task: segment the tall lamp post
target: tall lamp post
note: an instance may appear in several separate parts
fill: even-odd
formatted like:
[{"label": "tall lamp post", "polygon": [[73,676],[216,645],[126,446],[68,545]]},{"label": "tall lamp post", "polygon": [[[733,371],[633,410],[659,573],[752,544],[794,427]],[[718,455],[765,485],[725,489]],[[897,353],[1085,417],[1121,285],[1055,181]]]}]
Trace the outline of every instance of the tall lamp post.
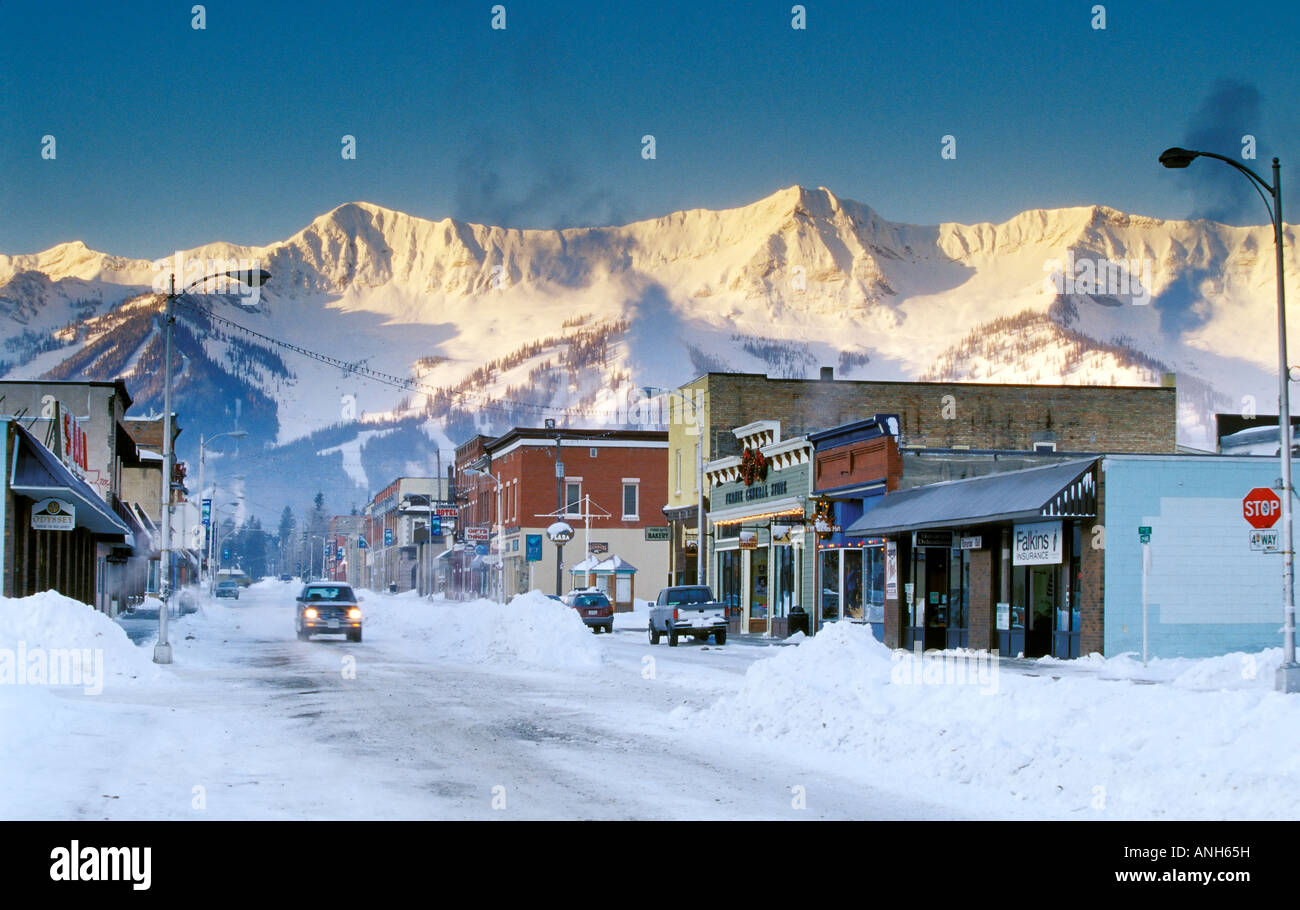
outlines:
[{"label": "tall lamp post", "polygon": [[703,436],[704,430],[700,418],[698,402],[676,389],[670,390],[645,387],[641,390],[648,398],[664,394],[677,397],[692,407],[692,418],[696,425],[699,438],[696,445],[697,522],[697,551],[696,556],[697,584],[702,585],[707,583],[705,567],[705,528],[703,454]]},{"label": "tall lamp post", "polygon": [[[207,439],[201,434],[200,438],[198,486],[201,509],[204,496],[204,483],[203,479],[205,459],[205,447],[216,440],[225,437],[240,439],[247,437],[247,431],[236,430],[218,434]],[[204,582],[205,576],[201,565],[200,584]],[[207,531],[211,537],[211,531],[209,527]],[[211,513],[209,518],[211,522]]]},{"label": "tall lamp post", "polygon": [[[1159,161],[1165,168],[1178,169],[1187,168],[1196,157],[1213,158],[1226,163],[1246,176],[1260,193],[1268,211],[1274,230],[1275,247],[1279,373],[1279,434],[1282,477],[1283,569],[1284,647],[1283,663],[1276,672],[1276,686],[1279,691],[1290,693],[1300,691],[1300,665],[1296,662],[1295,633],[1292,456],[1292,435],[1290,422],[1289,385],[1283,269],[1283,221],[1279,158],[1272,159],[1273,183],[1269,183],[1251,169],[1228,157],[1214,153],[1171,147],[1160,154]],[[1264,190],[1270,195],[1272,204],[1263,195]]]},{"label": "tall lamp post", "polygon": [[182,295],[211,280],[219,278],[233,279],[249,287],[256,288],[267,282],[271,276],[264,269],[231,270],[205,275],[177,291],[175,272],[170,277],[170,288],[166,296],[165,325],[163,464],[162,499],[161,503],[162,527],[160,571],[163,603],[159,611],[159,636],[154,651],[154,663],[170,664],[172,660],[172,649],[168,639],[168,617],[171,595],[171,522],[170,518],[171,486],[174,464],[174,455],[172,443],[172,342],[175,301]]}]

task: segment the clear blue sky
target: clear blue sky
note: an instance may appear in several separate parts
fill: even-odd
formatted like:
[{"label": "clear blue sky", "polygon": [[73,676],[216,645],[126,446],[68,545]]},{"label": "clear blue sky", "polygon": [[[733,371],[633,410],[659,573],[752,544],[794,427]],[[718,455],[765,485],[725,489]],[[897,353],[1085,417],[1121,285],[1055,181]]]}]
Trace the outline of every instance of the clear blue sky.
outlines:
[{"label": "clear blue sky", "polygon": [[[420,215],[536,227],[626,222],[683,208],[740,206],[790,184],[819,185],[870,205],[888,219],[918,223],[999,221],[1025,209],[1099,203],[1159,217],[1214,215],[1240,223],[1263,223],[1264,208],[1242,177],[1209,160],[1177,173],[1156,164],[1160,149],[1198,139],[1226,154],[1239,153],[1242,132],[1258,137],[1258,170],[1282,157],[1289,221],[1300,221],[1300,91],[1300,3],[1106,2],[1106,30],[1091,28],[1093,2],[807,2],[807,30],[791,29],[791,3],[552,3],[505,0],[507,29],[490,29],[492,3],[206,3],[207,30],[191,29],[191,0],[121,4],[48,2],[0,4],[0,253],[33,252],[70,239],[125,256],[152,256],[214,240],[258,244],[281,239],[340,203],[362,199]],[[357,160],[340,159],[342,135],[357,137]],[[939,156],[944,134],[957,137],[957,159]],[[656,136],[657,159],[641,158],[643,134]],[[57,159],[41,159],[42,135],[55,136]]]}]

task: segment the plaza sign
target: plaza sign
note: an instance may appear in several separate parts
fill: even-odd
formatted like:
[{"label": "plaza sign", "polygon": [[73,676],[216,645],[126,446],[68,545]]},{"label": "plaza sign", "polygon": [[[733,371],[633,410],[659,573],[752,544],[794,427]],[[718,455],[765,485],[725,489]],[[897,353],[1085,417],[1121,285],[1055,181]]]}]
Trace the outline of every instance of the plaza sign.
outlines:
[{"label": "plaza sign", "polygon": [[1013,565],[1053,565],[1062,563],[1062,522],[1058,520],[1014,525],[1013,533]]}]

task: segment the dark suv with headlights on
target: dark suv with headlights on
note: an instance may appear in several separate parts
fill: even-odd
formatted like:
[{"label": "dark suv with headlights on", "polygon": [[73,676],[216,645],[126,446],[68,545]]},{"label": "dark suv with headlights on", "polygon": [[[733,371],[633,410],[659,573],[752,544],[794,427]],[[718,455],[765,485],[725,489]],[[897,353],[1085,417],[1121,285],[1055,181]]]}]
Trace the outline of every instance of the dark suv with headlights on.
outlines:
[{"label": "dark suv with headlights on", "polygon": [[593,633],[599,633],[602,629],[607,633],[612,633],[614,610],[606,595],[598,589],[575,589],[564,596],[562,602],[576,610],[584,623],[592,629]]},{"label": "dark suv with headlights on", "polygon": [[324,582],[315,582],[305,585],[296,600],[296,629],[299,640],[307,640],[312,634],[345,634],[349,641],[358,642],[362,640],[362,614],[358,599],[349,585]]}]

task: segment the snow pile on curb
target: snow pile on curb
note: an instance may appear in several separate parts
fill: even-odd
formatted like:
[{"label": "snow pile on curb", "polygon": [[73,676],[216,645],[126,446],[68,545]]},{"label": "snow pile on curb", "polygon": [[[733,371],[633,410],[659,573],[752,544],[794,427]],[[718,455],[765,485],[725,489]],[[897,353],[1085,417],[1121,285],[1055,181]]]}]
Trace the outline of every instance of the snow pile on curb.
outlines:
[{"label": "snow pile on curb", "polygon": [[[739,689],[703,709],[677,708],[671,716],[681,726],[730,729],[806,750],[810,766],[843,767],[846,761],[886,789],[917,794],[975,813],[999,817],[1128,818],[1300,818],[1300,699],[1273,692],[1269,652],[1255,656],[1260,670],[1253,679],[1242,676],[1242,655],[1181,663],[1167,684],[1144,685],[1083,675],[1031,676],[999,669],[990,657],[970,652],[916,657],[887,649],[862,627],[834,624],[807,641],[751,665]],[[1194,692],[1213,680],[1230,678],[1235,688]],[[1124,657],[1114,670],[1131,670]]]},{"label": "snow pile on curb", "polygon": [[420,656],[465,662],[517,662],[561,669],[594,669],[602,663],[602,650],[575,610],[534,591],[516,596],[504,606],[488,600],[461,602],[404,598],[399,595],[367,595],[364,604],[366,634],[376,633],[375,637],[397,638],[418,644]]},{"label": "snow pile on curb", "polygon": [[614,616],[614,629],[619,630],[637,630],[644,631],[648,629],[650,609],[652,605],[650,601],[634,598],[634,610],[627,612],[616,612]]},{"label": "snow pile on curb", "polygon": [[28,683],[69,685],[68,681],[53,678],[70,671],[83,677],[88,673],[93,676],[102,670],[103,678],[92,681],[91,688],[110,680],[125,681],[154,678],[159,671],[152,661],[152,651],[134,645],[121,627],[104,614],[83,603],[52,590],[17,599],[0,597],[0,683],[18,682],[18,676]]}]

